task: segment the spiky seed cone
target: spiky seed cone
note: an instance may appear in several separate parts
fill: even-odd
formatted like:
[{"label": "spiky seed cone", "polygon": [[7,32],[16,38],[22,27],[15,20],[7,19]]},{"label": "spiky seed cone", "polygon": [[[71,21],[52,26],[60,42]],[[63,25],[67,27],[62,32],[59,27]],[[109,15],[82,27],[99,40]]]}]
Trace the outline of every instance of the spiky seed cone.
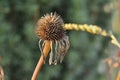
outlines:
[{"label": "spiky seed cone", "polygon": [[64,25],[63,21],[61,17],[55,13],[50,13],[52,14],[47,14],[42,17],[41,18],[38,22],[37,24],[36,33],[37,34],[39,38],[46,40],[51,40],[53,41],[57,40],[61,40],[65,35],[65,30],[63,29],[63,25]]}]

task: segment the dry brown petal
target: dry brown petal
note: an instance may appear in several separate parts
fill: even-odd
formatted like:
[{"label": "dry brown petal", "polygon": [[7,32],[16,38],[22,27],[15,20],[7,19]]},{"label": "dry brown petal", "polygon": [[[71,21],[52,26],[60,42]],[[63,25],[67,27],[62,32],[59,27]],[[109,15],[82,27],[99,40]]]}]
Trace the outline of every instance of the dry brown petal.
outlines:
[{"label": "dry brown petal", "polygon": [[118,58],[120,58],[120,49],[117,54]]}]

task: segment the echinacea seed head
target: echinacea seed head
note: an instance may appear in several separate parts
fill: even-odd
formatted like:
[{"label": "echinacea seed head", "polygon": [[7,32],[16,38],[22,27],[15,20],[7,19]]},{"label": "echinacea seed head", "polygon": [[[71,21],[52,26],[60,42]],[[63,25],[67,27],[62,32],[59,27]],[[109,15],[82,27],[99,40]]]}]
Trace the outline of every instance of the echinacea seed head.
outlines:
[{"label": "echinacea seed head", "polygon": [[40,38],[44,40],[52,40],[50,41],[61,40],[65,35],[65,30],[63,29],[63,25],[64,25],[63,21],[61,17],[55,13],[50,13],[52,14],[47,14],[42,17],[40,17],[42,18],[38,20],[36,29],[36,33],[38,36]]}]

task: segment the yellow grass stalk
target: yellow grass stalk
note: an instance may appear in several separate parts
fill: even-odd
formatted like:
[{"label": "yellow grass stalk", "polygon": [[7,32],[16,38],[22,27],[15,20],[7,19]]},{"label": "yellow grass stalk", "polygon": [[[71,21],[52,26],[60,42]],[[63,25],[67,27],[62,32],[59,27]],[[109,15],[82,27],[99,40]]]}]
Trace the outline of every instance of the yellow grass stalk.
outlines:
[{"label": "yellow grass stalk", "polygon": [[73,24],[75,23],[71,24],[73,23],[69,23],[64,25],[64,29],[69,30],[78,30],[76,31],[80,30],[78,31],[84,31],[88,32],[92,34],[99,34],[106,37],[109,36],[111,39],[111,43],[115,45],[120,48],[120,44],[112,33],[110,33],[105,30],[104,30],[98,26],[94,25],[89,25],[85,24],[81,25],[83,24]]}]

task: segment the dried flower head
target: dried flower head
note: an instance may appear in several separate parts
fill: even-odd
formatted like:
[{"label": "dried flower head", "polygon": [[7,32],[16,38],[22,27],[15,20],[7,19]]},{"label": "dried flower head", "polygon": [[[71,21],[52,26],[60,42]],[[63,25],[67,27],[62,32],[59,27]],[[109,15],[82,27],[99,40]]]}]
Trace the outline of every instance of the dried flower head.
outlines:
[{"label": "dried flower head", "polygon": [[36,32],[38,36],[42,39],[47,40],[52,40],[53,41],[62,39],[65,35],[65,30],[63,29],[63,25],[64,25],[63,21],[61,17],[55,13],[54,14],[52,13],[50,14],[46,14],[45,16],[41,17],[42,18],[38,21],[37,26]]},{"label": "dried flower head", "polygon": [[[66,37],[66,33],[64,29],[63,30],[63,25],[64,25],[63,21],[61,17],[55,13],[50,13],[52,14],[47,14],[42,17],[41,18],[38,22],[37,24],[36,33],[40,39],[39,42],[39,47],[42,54],[43,54],[43,49],[45,42],[44,40],[49,40],[50,42],[51,49],[50,53],[49,64],[57,64],[57,59],[58,61],[60,57],[60,61],[61,63],[69,47],[69,40],[67,35]],[[55,57],[54,62],[53,60],[53,56]],[[53,55],[53,52],[55,52],[55,55]],[[41,45],[42,43],[42,47]]]}]

